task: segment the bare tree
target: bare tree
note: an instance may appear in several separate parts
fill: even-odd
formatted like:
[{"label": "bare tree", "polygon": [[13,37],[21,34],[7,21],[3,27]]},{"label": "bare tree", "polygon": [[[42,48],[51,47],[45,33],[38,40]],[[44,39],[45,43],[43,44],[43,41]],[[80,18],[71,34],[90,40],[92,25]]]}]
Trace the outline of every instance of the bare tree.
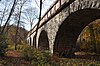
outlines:
[{"label": "bare tree", "polygon": [[21,18],[22,9],[24,5],[27,1],[28,0],[19,0],[18,2],[17,0],[18,8],[18,12],[17,12],[15,17],[17,22],[17,25],[15,37],[15,50],[17,50],[17,44],[18,34],[19,26],[21,22],[20,20]]},{"label": "bare tree", "polygon": [[25,12],[23,12],[25,16],[24,17],[25,20],[30,23],[30,27],[32,30],[32,25],[34,24],[34,20],[35,22],[38,18],[38,13],[36,12],[38,12],[36,8],[34,7],[28,7],[28,8],[23,11]]},{"label": "bare tree", "polygon": [[[36,34],[35,41],[36,42],[36,39],[37,35],[40,22],[41,18],[42,6],[42,0],[40,0],[40,9],[39,16],[39,20],[37,24]],[[37,43],[35,43],[35,44],[36,44]]]},{"label": "bare tree", "polygon": [[5,23],[5,26],[4,24],[2,31],[1,29],[1,34],[4,32],[5,28],[7,25],[14,11],[15,6],[16,4],[16,0],[14,0],[13,5],[11,9],[8,17]]},{"label": "bare tree", "polygon": [[0,10],[0,32],[1,30],[1,26],[2,28],[3,22],[5,22],[6,21],[9,14],[9,10],[11,10],[9,8],[11,5],[12,4],[11,1],[2,1],[1,3],[0,1],[0,6],[2,6],[2,8]]},{"label": "bare tree", "polygon": [[5,7],[1,15],[2,15],[0,19],[1,19],[0,22],[0,27],[2,25],[3,19],[5,15],[6,9],[6,7]]}]

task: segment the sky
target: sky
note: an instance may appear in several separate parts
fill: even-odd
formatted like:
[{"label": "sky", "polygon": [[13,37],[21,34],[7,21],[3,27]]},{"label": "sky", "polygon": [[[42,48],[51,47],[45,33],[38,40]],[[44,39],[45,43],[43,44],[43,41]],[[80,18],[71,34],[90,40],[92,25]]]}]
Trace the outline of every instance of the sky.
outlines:
[{"label": "sky", "polygon": [[[2,15],[2,13],[5,7],[8,8],[8,12],[10,12],[12,5],[14,0],[1,0],[0,3],[0,15]],[[55,0],[42,0],[43,1],[42,8],[42,17],[44,14],[47,10],[53,3]],[[40,3],[39,5],[40,1],[40,0],[32,0],[31,3],[30,1],[28,5],[23,7],[23,10],[28,7],[30,6],[37,9],[38,15],[39,13],[39,7]],[[27,21],[23,19],[20,20],[23,21],[27,24],[24,25],[26,30],[28,30],[29,31],[31,27],[30,28],[30,23]],[[5,23],[6,19],[7,20],[6,16],[7,18],[9,14],[7,16],[6,14],[4,21],[1,25],[3,26]],[[14,23],[16,22],[13,20],[11,20],[10,25]],[[35,20],[33,26],[39,21],[37,20]],[[1,19],[3,17],[1,16],[0,16]],[[22,13],[21,15],[23,15]],[[8,1],[10,2],[7,2]]]},{"label": "sky", "polygon": [[[55,0],[43,0],[42,9],[42,17],[47,10],[53,3]],[[32,6],[37,8],[38,10],[38,14],[39,12],[39,1],[41,0],[32,0],[31,5]],[[29,32],[30,29],[30,25],[26,25],[25,27]],[[38,21],[37,19],[36,21],[33,25],[33,28],[34,26]]]},{"label": "sky", "polygon": [[[55,0],[43,0],[42,9],[42,16],[52,4]],[[39,1],[41,0],[32,0],[32,1],[31,5],[37,7],[39,10]]]}]

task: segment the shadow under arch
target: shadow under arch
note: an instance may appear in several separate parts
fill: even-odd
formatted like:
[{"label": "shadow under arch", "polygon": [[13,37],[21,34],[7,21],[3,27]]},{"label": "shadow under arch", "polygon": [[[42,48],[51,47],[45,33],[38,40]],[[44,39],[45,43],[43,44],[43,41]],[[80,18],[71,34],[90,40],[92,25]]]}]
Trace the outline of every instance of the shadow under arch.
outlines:
[{"label": "shadow under arch", "polygon": [[42,30],[39,37],[38,46],[39,50],[49,50],[49,43],[47,33],[44,29],[43,32]]},{"label": "shadow under arch", "polygon": [[63,22],[59,28],[59,29],[56,36],[55,40],[54,45],[53,53],[57,52],[58,53],[62,53],[60,52],[66,51],[70,49],[70,51],[74,50],[72,49],[76,47],[76,42],[79,35],[84,28],[90,23],[96,20],[96,19],[100,19],[100,10],[98,9],[83,9],[78,11],[77,11],[69,15]]},{"label": "shadow under arch", "polygon": [[31,47],[32,42],[32,38],[30,36],[29,40],[29,44]]},{"label": "shadow under arch", "polygon": [[33,38],[33,48],[36,48],[36,34]]}]

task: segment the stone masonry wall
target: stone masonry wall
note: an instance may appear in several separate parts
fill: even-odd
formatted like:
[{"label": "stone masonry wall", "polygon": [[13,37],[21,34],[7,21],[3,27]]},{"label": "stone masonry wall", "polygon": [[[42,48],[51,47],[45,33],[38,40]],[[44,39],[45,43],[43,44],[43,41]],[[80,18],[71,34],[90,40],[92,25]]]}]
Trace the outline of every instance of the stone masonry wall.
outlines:
[{"label": "stone masonry wall", "polygon": [[[100,9],[100,0],[76,0],[71,4],[69,4],[71,5],[67,7],[62,11],[50,20],[43,26],[38,30],[37,45],[38,43],[38,41],[41,31],[44,30],[46,31],[48,36],[49,42],[49,47],[52,54],[53,52],[53,47],[55,40],[56,35],[60,26],[63,22],[65,19],[66,18],[72,13],[81,9],[89,8],[93,8]],[[38,49],[38,44],[37,47]],[[68,0],[66,0],[66,1],[67,1]]]}]

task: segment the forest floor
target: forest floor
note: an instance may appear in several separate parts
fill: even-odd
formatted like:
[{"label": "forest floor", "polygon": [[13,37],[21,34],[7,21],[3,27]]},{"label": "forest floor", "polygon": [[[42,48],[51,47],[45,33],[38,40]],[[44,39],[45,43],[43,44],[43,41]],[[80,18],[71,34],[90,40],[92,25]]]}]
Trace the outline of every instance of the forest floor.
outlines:
[{"label": "forest floor", "polygon": [[[31,65],[31,62],[27,61],[24,60],[21,56],[21,52],[20,51],[16,51],[16,50],[10,50],[6,52],[6,56],[5,57],[2,57],[0,58],[0,66],[33,66]],[[95,61],[96,60],[78,59],[78,58],[75,59],[75,58],[74,59],[72,58],[69,59],[69,58],[58,58],[58,57],[53,57],[53,59],[57,60],[57,61],[60,60],[60,63],[61,65],[58,66],[100,66],[100,61]],[[56,66],[54,65],[54,66]],[[63,65],[62,64],[63,64]]]},{"label": "forest floor", "polygon": [[1,62],[0,66],[31,66],[31,63],[29,61],[25,61],[23,58],[22,60],[21,53],[15,50],[10,50],[9,52],[8,50],[5,57],[1,57],[0,60],[0,64]]}]

